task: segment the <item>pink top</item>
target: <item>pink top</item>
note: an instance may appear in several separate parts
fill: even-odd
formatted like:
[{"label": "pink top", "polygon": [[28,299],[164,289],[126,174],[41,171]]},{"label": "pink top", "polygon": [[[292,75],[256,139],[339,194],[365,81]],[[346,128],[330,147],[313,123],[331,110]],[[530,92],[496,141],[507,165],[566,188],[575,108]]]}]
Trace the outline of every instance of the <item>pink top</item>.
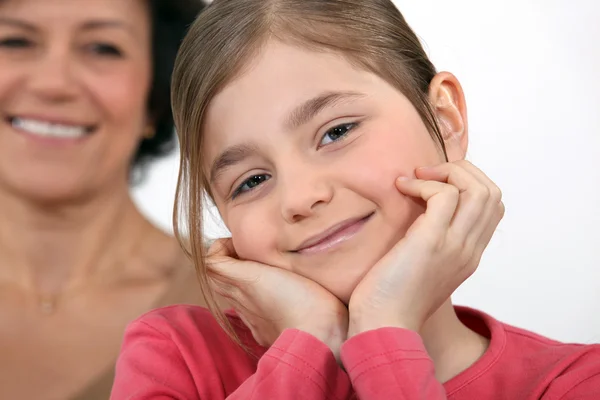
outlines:
[{"label": "pink top", "polygon": [[600,345],[563,344],[499,322],[484,313],[463,307],[456,307],[458,315],[467,326],[490,339],[490,346],[484,355],[468,369],[444,384],[439,383],[434,377],[434,365],[417,333],[399,328],[384,328],[362,333],[350,339],[342,346],[341,357],[347,373],[340,368],[328,347],[310,334],[291,329],[284,331],[269,349],[262,348],[255,343],[249,331],[235,315],[227,315],[252,355],[243,350],[229,338],[205,308],[180,305],[154,310],[131,323],[126,332],[121,354],[116,367],[116,375],[111,400],[201,399],[206,400],[235,399],[280,400],[293,399],[430,400],[438,399],[469,400],[504,399],[585,400],[600,399]]}]

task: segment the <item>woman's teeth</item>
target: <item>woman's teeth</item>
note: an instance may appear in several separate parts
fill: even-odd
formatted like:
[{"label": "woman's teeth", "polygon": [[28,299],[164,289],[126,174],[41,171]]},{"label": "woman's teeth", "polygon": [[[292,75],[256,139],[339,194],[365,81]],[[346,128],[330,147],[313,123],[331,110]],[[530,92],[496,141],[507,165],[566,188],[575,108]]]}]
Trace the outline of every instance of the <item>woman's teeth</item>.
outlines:
[{"label": "woman's teeth", "polygon": [[37,120],[17,118],[12,118],[12,126],[15,128],[37,136],[63,138],[78,138],[84,136],[88,130],[85,126],[71,126],[51,123]]}]

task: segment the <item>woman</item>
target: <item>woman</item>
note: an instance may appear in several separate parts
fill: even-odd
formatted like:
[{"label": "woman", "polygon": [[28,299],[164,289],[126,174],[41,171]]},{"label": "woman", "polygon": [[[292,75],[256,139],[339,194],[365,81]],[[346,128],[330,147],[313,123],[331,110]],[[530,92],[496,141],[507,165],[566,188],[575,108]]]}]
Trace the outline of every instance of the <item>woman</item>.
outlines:
[{"label": "woman", "polygon": [[170,75],[178,45],[188,26],[203,6],[199,0],[152,1],[72,0],[8,0],[0,3],[0,106],[2,113],[0,136],[0,322],[0,399],[26,399],[107,398],[112,384],[112,369],[126,324],[147,310],[174,303],[200,303],[201,296],[193,272],[175,239],[152,226],[136,208],[129,194],[130,177],[145,163],[164,154],[173,147],[174,140],[169,98]]}]

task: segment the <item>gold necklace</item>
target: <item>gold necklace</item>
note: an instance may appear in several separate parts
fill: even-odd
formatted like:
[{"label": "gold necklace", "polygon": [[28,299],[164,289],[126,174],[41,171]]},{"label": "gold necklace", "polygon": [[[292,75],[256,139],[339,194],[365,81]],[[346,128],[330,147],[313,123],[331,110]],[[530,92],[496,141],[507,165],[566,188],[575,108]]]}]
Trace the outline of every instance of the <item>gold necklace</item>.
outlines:
[{"label": "gold necklace", "polygon": [[[57,293],[51,294],[38,294],[37,305],[40,312],[44,315],[53,315],[57,311],[61,297],[65,294],[64,290]],[[131,251],[130,258],[140,253],[141,246],[143,242],[144,235],[139,235],[138,239],[133,245]],[[117,262],[120,267],[125,264],[124,259]],[[81,289],[78,286],[77,289]]]},{"label": "gold necklace", "polygon": [[58,299],[59,295],[40,295],[38,301],[38,307],[41,313],[45,315],[50,315],[54,314],[57,308]]}]

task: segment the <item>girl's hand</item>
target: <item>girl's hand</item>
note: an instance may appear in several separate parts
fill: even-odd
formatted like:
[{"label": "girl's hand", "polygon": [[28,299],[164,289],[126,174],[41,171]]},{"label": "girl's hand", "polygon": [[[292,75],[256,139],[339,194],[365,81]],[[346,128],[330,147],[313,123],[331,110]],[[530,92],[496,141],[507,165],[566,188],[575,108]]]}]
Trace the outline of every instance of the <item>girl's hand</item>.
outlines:
[{"label": "girl's hand", "polygon": [[427,203],[425,212],[415,221],[406,234],[369,272],[354,290],[349,303],[350,323],[348,337],[367,330],[383,327],[400,327],[419,332],[426,321],[476,269],[483,253],[504,214],[504,206],[501,200],[501,191],[485,174],[467,161],[460,161],[416,170],[416,179],[398,179],[397,189],[409,196],[421,198]]},{"label": "girl's hand", "polygon": [[339,348],[347,336],[348,316],[346,307],[332,294],[316,283],[287,270],[249,261],[242,261],[238,259],[230,239],[220,239],[212,245],[207,258],[210,275],[215,291],[230,301],[244,323],[249,327],[255,340],[262,346],[270,346],[286,328],[294,328],[309,333],[329,346],[339,363]]}]

